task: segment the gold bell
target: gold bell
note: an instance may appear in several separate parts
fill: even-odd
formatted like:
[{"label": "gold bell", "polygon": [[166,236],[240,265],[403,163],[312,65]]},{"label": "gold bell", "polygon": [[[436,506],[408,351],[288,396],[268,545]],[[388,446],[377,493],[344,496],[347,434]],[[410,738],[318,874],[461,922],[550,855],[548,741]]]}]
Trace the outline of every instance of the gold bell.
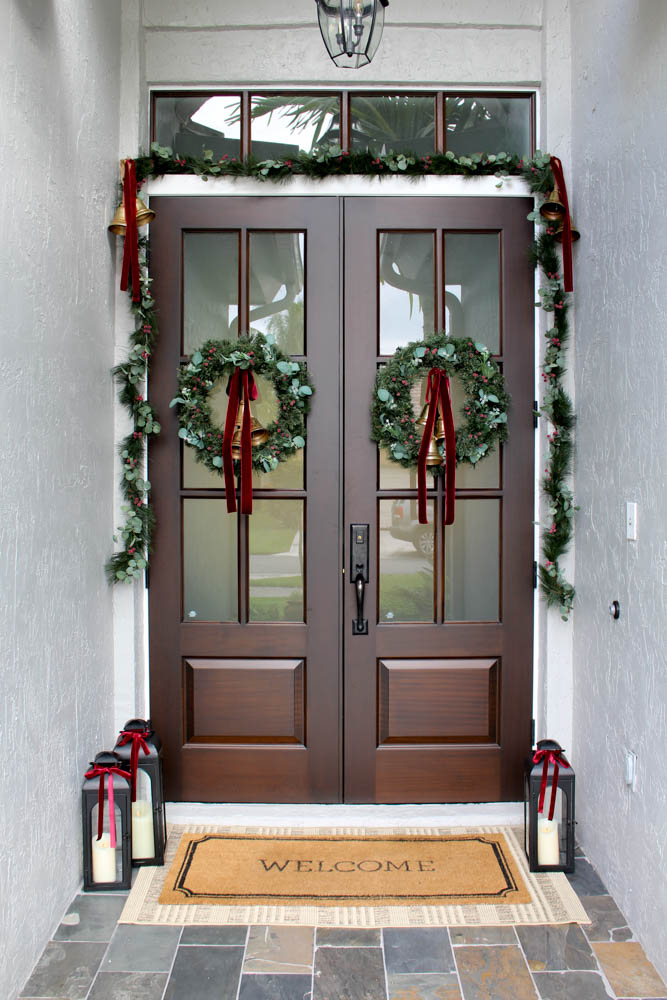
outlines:
[{"label": "gold bell", "polygon": [[[580,238],[580,234],[573,224],[572,219],[570,219],[571,232],[571,236],[572,242],[577,242]],[[555,234],[556,241],[562,244],[563,242],[563,236],[564,228],[562,222]]]},{"label": "gold bell", "polygon": [[434,430],[434,436],[437,442],[444,440],[446,436],[444,421],[442,414],[439,409]]},{"label": "gold bell", "polygon": [[426,467],[432,467],[439,466],[444,464],[444,461],[438,449],[435,435],[431,437],[428,451],[426,457]]},{"label": "gold bell", "polygon": [[251,439],[252,447],[259,447],[267,441],[270,435],[268,430],[253,416],[251,420]]},{"label": "gold bell", "polygon": [[560,202],[560,196],[557,186],[550,193],[546,200],[540,207],[540,213],[547,221],[561,223],[565,216],[566,212],[565,206]]},{"label": "gold bell", "polygon": [[[232,455],[235,460],[241,458],[241,444],[243,420],[245,404],[243,399],[241,399],[239,405],[232,443]],[[251,447],[258,447],[265,443],[270,436],[268,431],[253,415],[251,418]]]},{"label": "gold bell", "polygon": [[427,422],[428,413],[429,407],[428,403],[423,406],[423,407],[418,418],[416,419],[415,424],[425,426]]},{"label": "gold bell", "polygon": [[[126,231],[126,220],[124,204],[124,199],[122,199],[108,228],[113,234],[124,236]],[[155,217],[155,212],[149,209],[139,197],[136,197],[136,221],[137,227],[142,227],[148,225]],[[126,159],[120,161],[121,182],[122,184]]]}]

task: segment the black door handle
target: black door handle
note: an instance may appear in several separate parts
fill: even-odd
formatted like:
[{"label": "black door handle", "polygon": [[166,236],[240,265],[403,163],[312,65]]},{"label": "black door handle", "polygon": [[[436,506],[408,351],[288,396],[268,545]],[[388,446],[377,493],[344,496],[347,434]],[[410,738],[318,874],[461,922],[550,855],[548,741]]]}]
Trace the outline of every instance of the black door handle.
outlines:
[{"label": "black door handle", "polygon": [[355,585],[357,617],[352,622],[352,635],[368,635],[368,620],[363,618],[365,591],[365,584],[369,582],[369,567],[368,550],[369,524],[352,524],[351,529],[350,564],[354,570],[351,582]]},{"label": "black door handle", "polygon": [[365,593],[365,582],[362,570],[359,568],[354,581],[356,592],[357,616],[356,620],[353,620],[353,635],[368,635],[368,621],[363,618],[364,601]]}]

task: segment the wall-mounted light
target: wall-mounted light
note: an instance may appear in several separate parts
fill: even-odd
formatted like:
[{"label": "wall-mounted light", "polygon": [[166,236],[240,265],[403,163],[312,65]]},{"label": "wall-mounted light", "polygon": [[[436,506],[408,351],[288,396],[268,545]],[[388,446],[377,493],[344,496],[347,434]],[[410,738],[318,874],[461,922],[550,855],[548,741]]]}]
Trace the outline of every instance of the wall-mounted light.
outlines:
[{"label": "wall-mounted light", "polygon": [[331,58],[338,67],[355,69],[370,63],[380,43],[384,22],[384,12],[390,0],[317,0],[319,24],[323,40]]}]

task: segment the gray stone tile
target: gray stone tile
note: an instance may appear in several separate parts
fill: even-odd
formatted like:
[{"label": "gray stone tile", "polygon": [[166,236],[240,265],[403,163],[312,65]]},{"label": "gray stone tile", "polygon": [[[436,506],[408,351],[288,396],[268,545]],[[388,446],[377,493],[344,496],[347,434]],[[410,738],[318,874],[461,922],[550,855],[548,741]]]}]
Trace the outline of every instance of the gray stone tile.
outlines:
[{"label": "gray stone tile", "polygon": [[598,874],[588,860],[584,859],[577,859],[575,867],[575,872],[565,875],[578,896],[589,896],[604,895],[609,892],[602,882]]},{"label": "gray stone tile", "polygon": [[607,988],[601,976],[596,972],[576,971],[578,972],[549,973],[534,973],[534,978],[541,1000],[608,1000],[614,996]]},{"label": "gray stone tile", "polygon": [[599,942],[612,941],[626,941],[632,938],[632,931],[627,925],[626,919],[611,896],[607,895],[597,896],[580,896],[582,904],[591,920],[591,924],[582,926],[589,941]]},{"label": "gray stone tile", "polygon": [[126,897],[119,895],[89,895],[79,894],[75,898],[54,935],[54,940],[69,941],[108,942],[113,934],[118,920],[126,901]]},{"label": "gray stone tile", "polygon": [[414,974],[393,974],[388,976],[388,1000],[461,1000],[458,977],[455,973],[437,974],[412,973]]},{"label": "gray stone tile", "polygon": [[250,928],[244,963],[244,973],[291,974],[310,974],[312,970],[313,954],[314,928],[303,926],[271,926],[257,925]]},{"label": "gray stone tile", "polygon": [[518,946],[465,946],[456,948],[455,955],[463,993],[465,1000],[538,1000],[530,973]]},{"label": "gray stone tile", "polygon": [[103,971],[126,972],[169,972],[178,945],[181,932],[181,927],[141,925],[119,925],[112,939],[103,964]]},{"label": "gray stone tile", "polygon": [[20,997],[58,998],[65,997],[69,1000],[84,1000],[99,966],[107,946],[102,943],[64,942],[49,942]]},{"label": "gray stone tile", "polygon": [[316,947],[358,947],[362,946],[371,947],[381,947],[381,933],[379,929],[350,928],[317,928]]},{"label": "gray stone tile", "polygon": [[576,924],[555,925],[517,926],[516,930],[530,969],[537,972],[575,970],[579,971],[590,970],[597,971],[598,967],[594,954],[580,927]]},{"label": "gray stone tile", "polygon": [[100,972],[96,978],[87,1000],[162,1000],[164,989],[168,978],[167,973]]},{"label": "gray stone tile", "polygon": [[179,948],[169,980],[164,1000],[236,1000],[243,957],[243,948],[229,947],[208,946],[191,946]]},{"label": "gray stone tile", "polygon": [[239,1000],[310,1000],[312,993],[312,975],[272,975],[252,974],[242,976],[239,996]]},{"label": "gray stone tile", "polygon": [[447,973],[456,970],[447,928],[390,928],[383,931],[384,948],[387,972],[401,974],[420,972],[427,973]]},{"label": "gray stone tile", "polygon": [[474,945],[478,944],[503,945],[516,945],[517,941],[514,926],[462,926],[450,927],[450,937],[453,945]]},{"label": "gray stone tile", "polygon": [[248,927],[244,925],[214,926],[195,926],[191,925],[183,928],[180,945],[206,945],[229,946],[245,946],[248,933]]},{"label": "gray stone tile", "polygon": [[313,1000],[373,1000],[386,1000],[385,972],[380,948],[340,948],[327,947],[316,949],[315,961]]}]

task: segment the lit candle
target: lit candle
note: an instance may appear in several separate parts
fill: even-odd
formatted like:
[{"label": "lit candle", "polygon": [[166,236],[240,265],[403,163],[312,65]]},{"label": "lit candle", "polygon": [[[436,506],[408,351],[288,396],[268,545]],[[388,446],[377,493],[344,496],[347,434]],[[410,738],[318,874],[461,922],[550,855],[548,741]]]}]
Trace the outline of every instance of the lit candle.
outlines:
[{"label": "lit candle", "polygon": [[538,817],[537,847],[538,861],[538,865],[555,866],[560,864],[559,839],[558,823],[545,817]]},{"label": "lit candle", "polygon": [[92,854],[93,882],[109,883],[117,881],[116,872],[116,849],[110,846],[110,833],[103,833],[99,841],[94,835],[92,842]]},{"label": "lit candle", "polygon": [[144,800],[136,800],[132,805],[132,859],[138,859],[153,858],[155,854],[153,826],[153,815],[150,801]]}]

